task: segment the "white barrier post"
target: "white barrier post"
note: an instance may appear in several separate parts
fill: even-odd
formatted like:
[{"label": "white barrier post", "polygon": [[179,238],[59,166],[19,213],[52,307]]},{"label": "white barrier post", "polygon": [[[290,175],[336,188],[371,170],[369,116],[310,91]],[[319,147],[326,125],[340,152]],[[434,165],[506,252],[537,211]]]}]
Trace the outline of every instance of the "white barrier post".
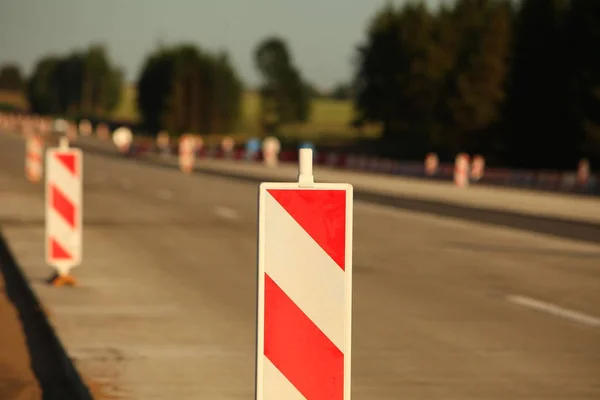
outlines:
[{"label": "white barrier post", "polygon": [[312,174],[312,149],[300,149],[298,182],[286,183],[261,183],[259,193],[258,270],[259,275],[256,368],[256,400],[287,399],[330,399],[349,400],[351,389],[352,250],[353,190],[351,184],[331,183],[315,183]]},{"label": "white barrier post", "polygon": [[281,146],[280,142],[277,138],[273,137],[268,137],[263,140],[262,149],[263,159],[264,164],[269,167],[273,167],[277,166],[278,162],[278,156]]},{"label": "white barrier post", "polygon": [[124,127],[120,127],[113,132],[113,142],[118,149],[120,153],[124,154],[130,151],[131,145],[133,141],[133,135],[130,129]]},{"label": "white barrier post", "polygon": [[70,274],[70,270],[81,263],[82,255],[82,163],[82,153],[80,149],[69,148],[69,139],[62,135],[58,148],[51,148],[47,150],[46,165],[47,174],[46,179],[46,259],[48,264],[56,269],[56,273],[49,281],[55,286],[72,285],[76,283],[74,277]]}]

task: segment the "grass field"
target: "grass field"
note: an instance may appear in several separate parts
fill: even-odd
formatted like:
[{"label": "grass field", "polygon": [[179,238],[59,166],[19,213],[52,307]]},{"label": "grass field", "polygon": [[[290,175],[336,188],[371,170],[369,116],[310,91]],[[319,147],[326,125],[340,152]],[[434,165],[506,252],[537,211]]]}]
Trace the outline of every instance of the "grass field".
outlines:
[{"label": "grass field", "polygon": [[8,105],[16,107],[20,109],[25,109],[29,106],[27,100],[23,94],[7,91],[0,90],[0,105]]},{"label": "grass field", "polygon": [[[353,105],[348,101],[339,101],[327,99],[317,99],[312,102],[310,119],[307,123],[282,126],[280,135],[291,140],[310,140],[321,143],[336,142],[343,140],[351,140],[357,137],[377,137],[380,130],[376,127],[368,127],[362,132],[358,132],[349,125],[354,115]],[[237,132],[232,135],[237,140],[244,140],[259,133],[258,118],[260,106],[260,99],[258,93],[254,91],[245,91],[243,95],[241,116]],[[134,86],[128,85],[123,88],[121,102],[112,117],[119,120],[130,120],[135,121],[139,120],[136,104],[136,90]]]},{"label": "grass field", "polygon": [[[308,123],[288,125],[280,128],[280,137],[292,140],[309,140],[323,144],[345,141],[350,141],[358,137],[374,138],[378,136],[380,130],[375,126],[367,127],[361,132],[351,128],[349,124],[355,114],[351,102],[326,99],[315,99],[311,106],[311,115]],[[260,99],[258,93],[246,90],[243,94],[242,103],[242,112],[237,131],[232,135],[236,141],[242,141],[248,138],[259,134],[258,117],[260,105]],[[117,120],[137,122],[139,118],[136,105],[136,88],[132,85],[127,85],[123,87],[121,102],[111,116]],[[27,101],[21,96],[0,91],[0,104],[16,104],[23,106]]]}]

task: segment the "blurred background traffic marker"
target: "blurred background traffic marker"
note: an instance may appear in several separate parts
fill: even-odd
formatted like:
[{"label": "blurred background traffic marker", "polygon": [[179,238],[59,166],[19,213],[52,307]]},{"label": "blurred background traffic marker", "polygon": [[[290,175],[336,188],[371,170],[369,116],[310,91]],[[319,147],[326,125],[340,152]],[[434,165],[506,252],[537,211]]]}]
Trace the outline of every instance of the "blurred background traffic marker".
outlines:
[{"label": "blurred background traffic marker", "polygon": [[61,137],[59,147],[48,149],[46,160],[46,219],[46,259],[48,264],[56,269],[56,273],[48,280],[53,286],[74,285],[76,280],[70,273],[71,269],[80,264],[82,257],[82,150],[69,147],[67,137]]},{"label": "blurred background traffic marker", "polygon": [[112,138],[115,145],[121,154],[125,154],[129,152],[133,139],[133,135],[130,129],[125,127],[120,127],[113,132]]},{"label": "blurred background traffic marker", "polygon": [[590,165],[588,160],[584,158],[579,162],[577,170],[576,179],[577,184],[580,188],[584,188],[588,185],[590,177]]},{"label": "blurred background traffic marker", "polygon": [[196,159],[197,141],[195,136],[191,134],[185,134],[180,138],[179,143],[179,166],[181,171],[185,173],[189,174],[193,171]]},{"label": "blurred background traffic marker", "polygon": [[165,157],[169,155],[170,137],[168,131],[164,130],[161,130],[157,135],[156,141],[156,145],[160,152],[161,156]]},{"label": "blurred background traffic marker", "polygon": [[70,142],[73,142],[77,140],[78,135],[79,131],[78,132],[78,127],[75,123],[71,122],[68,122],[67,126],[66,135]]},{"label": "blurred background traffic marker", "polygon": [[226,158],[231,158],[233,154],[233,151],[235,146],[235,142],[232,137],[227,136],[222,140],[221,144],[221,148],[223,152],[223,157]]},{"label": "blurred background traffic marker", "polygon": [[260,149],[260,141],[258,138],[254,137],[248,140],[246,144],[246,150],[245,154],[247,162],[248,161],[255,161],[258,153]]},{"label": "blurred background traffic marker", "polygon": [[469,157],[466,153],[461,153],[456,156],[455,162],[454,175],[454,182],[457,187],[467,187],[469,184]]},{"label": "blurred background traffic marker", "polygon": [[476,182],[482,179],[484,175],[485,167],[485,158],[481,155],[475,155],[472,160],[470,172],[470,177],[472,181]]},{"label": "blurred background traffic marker", "polygon": [[25,167],[25,172],[27,179],[31,182],[36,183],[41,180],[43,172],[43,142],[40,136],[32,134],[27,137],[26,142]]},{"label": "blurred background traffic marker", "polygon": [[93,131],[92,125],[90,121],[86,119],[83,119],[79,124],[78,128],[81,135],[86,137],[91,135]]},{"label": "blurred background traffic marker", "polygon": [[300,163],[298,183],[261,183],[259,193],[258,277],[257,368],[256,392],[258,400],[277,399],[326,399],[337,400],[350,399],[352,287],[352,244],[353,190],[351,185],[338,183],[314,183],[312,172],[312,149],[304,148],[300,150]]},{"label": "blurred background traffic marker", "polygon": [[428,153],[425,159],[425,165],[424,169],[426,177],[427,176],[435,176],[438,171],[439,165],[439,161],[438,157],[436,153]]},{"label": "blurred background traffic marker", "polygon": [[264,164],[269,167],[273,167],[277,166],[278,162],[278,157],[281,147],[280,141],[275,137],[268,137],[263,140],[262,146],[263,158]]},{"label": "blurred background traffic marker", "polygon": [[104,123],[101,123],[97,125],[96,130],[96,134],[99,139],[104,141],[108,139],[110,135],[110,131],[108,125]]}]

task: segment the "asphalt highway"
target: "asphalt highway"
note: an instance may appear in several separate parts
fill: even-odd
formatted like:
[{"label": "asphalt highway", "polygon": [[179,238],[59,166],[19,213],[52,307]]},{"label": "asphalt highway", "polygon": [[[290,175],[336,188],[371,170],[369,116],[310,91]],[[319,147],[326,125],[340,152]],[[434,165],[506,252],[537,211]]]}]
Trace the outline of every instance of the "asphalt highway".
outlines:
[{"label": "asphalt highway", "polygon": [[[463,198],[462,202],[424,193],[419,196],[410,195],[412,190],[388,192],[377,190],[377,185],[368,190],[369,185],[363,185],[354,189],[356,200],[379,204],[401,209],[513,228],[571,239],[596,243],[600,243],[600,199],[592,197],[584,200],[573,195],[558,195],[559,202],[554,201],[551,205],[536,204],[535,197],[544,196],[540,192],[524,190],[519,191],[496,189],[508,201],[503,203],[503,199],[495,199],[496,206],[484,206],[474,198]],[[259,168],[255,163],[248,168],[223,160],[202,160],[196,163],[196,172],[258,184],[264,180],[287,181],[294,179],[296,172],[288,173],[295,168],[289,165],[281,166],[275,175],[272,170]],[[88,152],[122,159],[124,156],[118,153],[110,142],[101,142],[92,137],[78,139],[77,145]],[[135,162],[174,169],[178,168],[175,157],[150,156],[134,156]],[[367,182],[372,179],[369,175],[353,173],[358,181]],[[447,190],[448,184],[427,182],[429,186],[437,187]],[[514,207],[519,201],[532,203],[534,207]],[[344,181],[344,172],[334,173],[340,178],[332,181]],[[382,176],[377,179],[389,179],[393,180],[392,176]],[[462,191],[468,195],[472,193],[472,189]],[[514,194],[520,194],[521,201],[515,198]],[[558,196],[554,192],[546,196]],[[527,192],[533,195],[529,199]]]},{"label": "asphalt highway", "polygon": [[[52,271],[43,263],[43,186],[25,182],[23,171],[23,141],[10,137],[0,137],[0,226],[36,293],[48,310],[58,334],[84,379],[104,386],[107,396],[129,399],[249,399],[253,397],[256,270],[256,183],[202,173],[186,176],[176,170],[87,152],[84,164],[84,262],[74,272],[81,284],[73,289],[47,287],[42,281]],[[600,399],[600,245],[572,235],[492,224],[484,218],[467,220],[421,209],[369,202],[359,196],[355,204],[354,242],[353,399],[406,399]]]}]

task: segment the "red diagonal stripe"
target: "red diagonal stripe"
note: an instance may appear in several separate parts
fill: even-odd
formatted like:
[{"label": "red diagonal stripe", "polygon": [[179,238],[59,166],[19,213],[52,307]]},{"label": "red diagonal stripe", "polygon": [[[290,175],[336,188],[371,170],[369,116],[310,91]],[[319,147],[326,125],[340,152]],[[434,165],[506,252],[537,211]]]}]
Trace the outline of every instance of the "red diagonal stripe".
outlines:
[{"label": "red diagonal stripe", "polygon": [[346,222],[346,190],[317,190],[269,189],[269,193],[288,213],[341,268],[345,270],[345,244]]},{"label": "red diagonal stripe", "polygon": [[60,245],[54,238],[50,238],[49,240],[50,258],[54,260],[59,260],[72,259],[72,258],[71,254]]},{"label": "red diagonal stripe", "polygon": [[70,226],[74,229],[76,228],[76,210],[73,204],[55,185],[51,185],[50,189],[50,203],[51,207],[57,211]]},{"label": "red diagonal stripe", "polygon": [[76,165],[76,157],[74,153],[56,153],[55,156],[58,161],[74,176],[78,176],[78,173]]},{"label": "red diagonal stripe", "polygon": [[264,354],[273,364],[298,390],[308,400],[342,400],[344,387],[344,355],[283,291],[269,276],[265,274],[264,346]]}]

